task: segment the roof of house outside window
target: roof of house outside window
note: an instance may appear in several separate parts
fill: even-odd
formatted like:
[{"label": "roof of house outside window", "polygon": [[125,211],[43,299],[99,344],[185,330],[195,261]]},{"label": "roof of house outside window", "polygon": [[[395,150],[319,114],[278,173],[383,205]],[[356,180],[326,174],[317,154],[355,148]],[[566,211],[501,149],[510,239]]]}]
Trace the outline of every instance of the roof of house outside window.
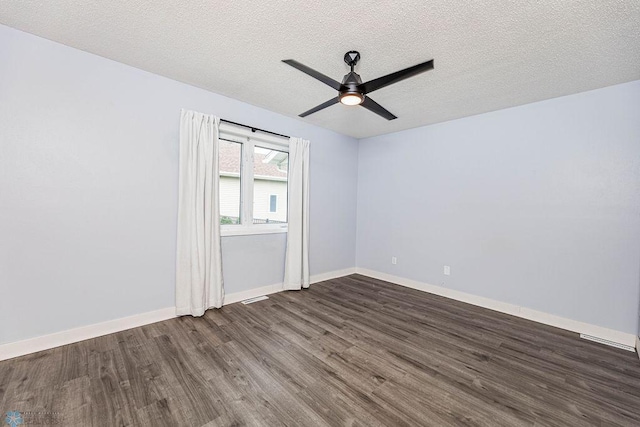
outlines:
[{"label": "roof of house outside window", "polygon": [[[275,177],[282,178],[286,178],[287,158],[286,153],[270,150],[263,153],[256,151],[254,154],[254,175]],[[220,173],[236,174],[240,174],[240,144],[224,141],[220,141],[219,152],[220,153],[219,160]]]}]

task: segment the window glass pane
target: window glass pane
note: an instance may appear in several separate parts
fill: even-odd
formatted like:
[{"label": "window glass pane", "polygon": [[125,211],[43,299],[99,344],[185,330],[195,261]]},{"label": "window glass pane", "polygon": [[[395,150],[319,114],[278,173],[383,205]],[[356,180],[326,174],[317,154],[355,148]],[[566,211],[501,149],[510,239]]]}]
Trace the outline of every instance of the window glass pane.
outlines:
[{"label": "window glass pane", "polygon": [[219,158],[220,180],[219,186],[220,210],[220,221],[222,225],[235,224],[240,224],[241,188],[240,182],[242,145],[238,143],[219,140]]},{"label": "window glass pane", "polygon": [[270,212],[277,212],[277,195],[270,195]]},{"label": "window glass pane", "polygon": [[288,153],[256,146],[254,148],[254,159],[253,220],[254,224],[277,223],[287,223],[287,183]]}]

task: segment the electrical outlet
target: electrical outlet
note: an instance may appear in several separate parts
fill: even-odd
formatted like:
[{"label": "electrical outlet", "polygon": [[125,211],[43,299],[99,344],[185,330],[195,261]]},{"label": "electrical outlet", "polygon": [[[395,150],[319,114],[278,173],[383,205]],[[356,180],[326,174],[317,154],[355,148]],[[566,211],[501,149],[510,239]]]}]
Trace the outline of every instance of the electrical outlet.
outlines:
[{"label": "electrical outlet", "polygon": [[444,267],[444,275],[445,275],[449,276],[450,274],[450,266],[446,265]]},{"label": "electrical outlet", "polygon": [[392,257],[391,259],[391,263],[394,265],[398,264],[397,263],[397,259],[396,257]]}]

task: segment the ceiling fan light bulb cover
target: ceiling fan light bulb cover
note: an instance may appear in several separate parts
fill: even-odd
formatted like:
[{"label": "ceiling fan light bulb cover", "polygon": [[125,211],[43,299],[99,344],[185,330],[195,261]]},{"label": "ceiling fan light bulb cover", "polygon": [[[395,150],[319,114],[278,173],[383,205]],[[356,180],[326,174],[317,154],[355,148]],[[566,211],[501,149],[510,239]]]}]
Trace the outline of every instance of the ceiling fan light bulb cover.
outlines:
[{"label": "ceiling fan light bulb cover", "polygon": [[352,106],[358,105],[362,103],[364,100],[364,96],[358,93],[346,93],[348,94],[341,95],[340,98],[340,102],[345,105]]}]

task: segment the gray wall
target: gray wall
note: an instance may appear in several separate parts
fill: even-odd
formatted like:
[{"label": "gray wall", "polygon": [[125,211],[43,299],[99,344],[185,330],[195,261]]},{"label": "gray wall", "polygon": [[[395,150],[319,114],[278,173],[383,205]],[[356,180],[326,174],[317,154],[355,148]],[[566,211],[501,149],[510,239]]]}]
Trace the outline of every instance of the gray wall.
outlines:
[{"label": "gray wall", "polygon": [[[629,333],[637,333],[640,244],[640,81],[397,133],[361,140],[359,154],[357,240],[357,266],[474,294]],[[451,276],[443,276],[443,265],[451,265]],[[397,266],[390,263],[392,256],[399,258]]]},{"label": "gray wall", "polygon": [[[311,139],[311,274],[317,274],[355,266],[355,230],[358,142],[354,139],[218,95],[5,27],[0,25],[0,296],[0,344],[172,306],[174,299],[179,120],[181,108],[192,109],[285,134]],[[229,293],[282,282],[285,244],[284,234],[223,238],[223,249],[226,289]]]},{"label": "gray wall", "polygon": [[[312,275],[357,266],[452,288],[631,333],[636,332],[640,277],[640,81],[632,83],[370,139],[361,142],[299,121],[4,27],[0,29],[0,343],[10,342],[174,305],[175,249],[179,116],[182,107],[312,140],[311,263]],[[283,278],[284,234],[222,238],[227,293],[278,283]],[[452,267],[451,277],[441,274],[444,263]],[[390,257],[398,256],[398,265],[391,266]],[[356,252],[356,195],[357,199],[357,261]]]}]

